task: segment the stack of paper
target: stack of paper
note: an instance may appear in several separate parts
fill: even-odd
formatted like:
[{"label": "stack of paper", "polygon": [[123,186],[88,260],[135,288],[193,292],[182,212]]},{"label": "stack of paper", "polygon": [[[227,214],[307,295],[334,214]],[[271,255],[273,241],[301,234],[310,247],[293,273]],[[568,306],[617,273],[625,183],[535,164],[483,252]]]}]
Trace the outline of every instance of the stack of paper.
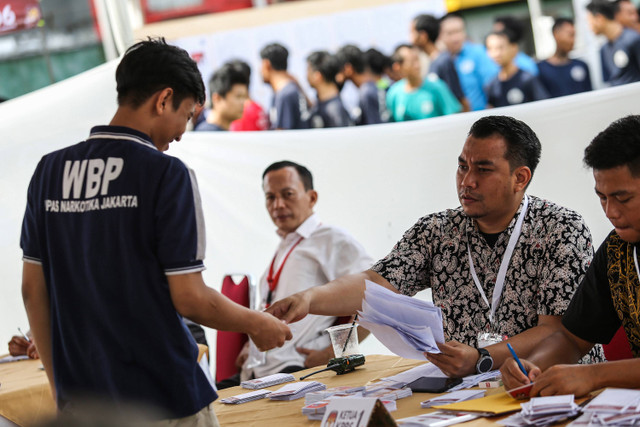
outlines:
[{"label": "stack of paper", "polygon": [[584,415],[571,424],[575,426],[585,423],[593,425],[619,426],[634,425],[640,423],[640,390],[608,388],[588,403],[583,409]]},{"label": "stack of paper", "polygon": [[260,389],[284,383],[286,382],[295,381],[295,377],[291,374],[283,374],[279,373],[251,380],[244,381],[240,384],[242,388],[251,389]]},{"label": "stack of paper", "polygon": [[251,401],[258,400],[263,398],[270,394],[271,392],[267,390],[257,390],[254,391],[226,398],[220,400],[220,402],[227,404],[240,404],[245,403]]},{"label": "stack of paper", "polygon": [[[430,363],[425,363],[390,377],[383,378],[382,381],[395,383],[405,385],[421,377],[447,377],[438,367]],[[471,375],[463,378],[463,383],[451,388],[449,391],[455,391],[476,386],[482,381],[500,376],[500,370],[494,370],[483,374]]]},{"label": "stack of paper", "polygon": [[395,389],[391,388],[381,388],[376,385],[374,386],[368,386],[364,393],[364,397],[376,397],[382,400],[395,400],[404,398],[412,395],[412,390],[408,388]]},{"label": "stack of paper", "polygon": [[421,408],[429,408],[434,405],[442,405],[475,399],[485,396],[485,390],[462,390],[453,392],[445,393],[441,395],[421,402]]},{"label": "stack of paper", "polygon": [[361,397],[365,387],[363,386],[352,387],[348,386],[340,386],[338,387],[328,388],[325,390],[313,392],[310,392],[305,395],[305,404],[309,404],[323,400],[327,399],[333,396],[356,396]]},{"label": "stack of paper", "polygon": [[371,331],[372,334],[390,350],[399,356],[412,359],[425,360],[423,352],[440,353],[436,343],[444,343],[443,321],[441,310],[429,302],[395,293],[370,281],[366,281],[365,297],[362,303],[362,311],[358,312],[360,325]]},{"label": "stack of paper", "polygon": [[315,381],[304,381],[300,382],[297,382],[293,384],[288,384],[273,392],[268,395],[270,400],[286,400],[286,401],[299,399],[304,397],[306,393],[318,391],[326,389],[326,385]]},{"label": "stack of paper", "polygon": [[479,417],[479,415],[465,413],[463,412],[449,412],[437,411],[431,413],[405,418],[397,420],[398,425],[404,427],[442,427],[461,423],[472,420]]},{"label": "stack of paper", "polygon": [[[335,395],[326,399],[316,402],[305,405],[302,409],[302,414],[307,416],[309,420],[322,420],[327,407],[332,399],[336,399],[347,398],[351,398],[362,397],[354,395],[346,396],[341,396]],[[384,405],[388,412],[392,412],[398,409],[395,400],[381,400],[381,403]]]},{"label": "stack of paper", "polygon": [[494,370],[481,374],[471,375],[463,378],[463,382],[456,386],[451,388],[449,391],[455,391],[473,387],[477,385],[481,382],[489,379],[493,379],[501,376],[500,370]]},{"label": "stack of paper", "polygon": [[574,395],[558,395],[560,396],[538,397],[530,399],[530,401],[521,404],[522,411],[507,418],[499,422],[500,424],[513,427],[528,426],[544,426],[549,425],[569,417],[577,415],[579,411],[579,407],[574,401]]}]

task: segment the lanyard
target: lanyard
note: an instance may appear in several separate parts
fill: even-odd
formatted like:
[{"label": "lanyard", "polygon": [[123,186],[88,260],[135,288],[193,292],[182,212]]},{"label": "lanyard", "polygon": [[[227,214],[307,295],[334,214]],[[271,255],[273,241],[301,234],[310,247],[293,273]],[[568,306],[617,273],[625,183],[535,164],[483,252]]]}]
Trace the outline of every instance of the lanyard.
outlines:
[{"label": "lanyard", "polygon": [[640,269],[638,263],[637,253],[637,249],[635,245],[634,246],[634,260],[636,272],[639,280],[640,280]]},{"label": "lanyard", "polygon": [[468,255],[470,271],[476,286],[486,304],[490,309],[489,317],[490,323],[493,323],[496,310],[503,291],[506,274],[509,264],[522,229],[522,225],[528,206],[528,198],[525,194],[523,207],[521,212],[518,217],[513,231],[510,237],[509,242],[504,254],[497,276],[492,298],[492,304],[490,305],[476,273],[471,254],[469,243],[467,243]]},{"label": "lanyard", "polygon": [[289,256],[295,248],[305,237],[300,237],[291,247],[285,256],[277,271],[274,276],[273,270],[277,254],[274,257],[269,268],[269,272],[267,277],[267,281],[269,289],[267,297],[266,306],[268,307],[271,302],[273,293],[275,290],[278,284],[282,270]]}]

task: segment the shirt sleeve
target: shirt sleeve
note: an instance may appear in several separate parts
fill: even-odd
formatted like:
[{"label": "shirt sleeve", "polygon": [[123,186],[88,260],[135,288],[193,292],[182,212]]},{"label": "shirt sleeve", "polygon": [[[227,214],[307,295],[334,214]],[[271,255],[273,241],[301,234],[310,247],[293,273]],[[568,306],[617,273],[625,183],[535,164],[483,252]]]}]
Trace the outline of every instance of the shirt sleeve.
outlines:
[{"label": "shirt sleeve", "polygon": [[439,101],[440,106],[439,110],[441,111],[442,115],[447,115],[457,113],[461,111],[462,107],[454,95],[446,84],[441,80],[439,79],[433,83],[436,90],[437,98]]},{"label": "shirt sleeve", "polygon": [[420,220],[404,234],[402,238],[387,256],[373,265],[371,269],[379,274],[403,294],[411,296],[422,290],[430,287],[429,274],[431,267],[431,249],[427,243],[433,240],[430,231],[433,227],[433,219],[428,216]]},{"label": "shirt sleeve", "polygon": [[[537,311],[539,315],[548,315],[559,316],[563,315],[578,285],[583,279],[593,256],[593,247],[590,233],[582,218],[572,211],[568,216],[557,219],[553,222],[552,229],[547,232],[544,255],[540,263],[542,270],[541,270],[538,294],[539,301]],[[545,222],[550,223],[549,218]]]},{"label": "shirt sleeve", "polygon": [[608,263],[607,254],[608,237],[598,250],[583,280],[572,299],[562,319],[563,325],[572,333],[582,339],[594,343],[609,343],[619,328],[621,324],[613,305],[607,274]]},{"label": "shirt sleeve", "polygon": [[372,267],[373,260],[366,252],[363,246],[351,236],[345,232],[341,231],[335,235],[335,240],[328,246],[331,250],[327,254],[327,260],[322,266],[325,275],[329,281],[345,275],[359,273]]},{"label": "shirt sleeve", "polygon": [[38,185],[40,173],[43,161],[41,160],[32,177],[28,188],[27,199],[27,203],[23,220],[20,241],[20,245],[23,251],[23,261],[38,264],[42,263],[40,227],[41,211],[41,207],[38,194]]},{"label": "shirt sleeve", "polygon": [[275,128],[278,129],[296,129],[300,120],[300,112],[297,94],[294,92],[290,92],[279,98],[276,105],[277,111],[277,120]]},{"label": "shirt sleeve", "polygon": [[377,124],[382,122],[380,115],[379,100],[376,92],[370,91],[364,91],[362,96],[360,102],[361,113],[364,120],[362,124]]},{"label": "shirt sleeve", "polygon": [[443,62],[442,67],[439,71],[439,75],[442,80],[445,81],[451,91],[460,102],[465,96],[462,90],[458,75],[453,62],[450,58],[448,60]]},{"label": "shirt sleeve", "polygon": [[167,275],[185,274],[204,270],[205,237],[204,220],[202,212],[199,192],[194,174],[178,159],[172,159],[159,184],[159,193],[157,201],[155,219],[156,224],[157,251],[160,262]]},{"label": "shirt sleeve", "polygon": [[539,100],[548,99],[550,96],[548,92],[538,77],[533,76],[531,80],[532,96],[535,101]]}]

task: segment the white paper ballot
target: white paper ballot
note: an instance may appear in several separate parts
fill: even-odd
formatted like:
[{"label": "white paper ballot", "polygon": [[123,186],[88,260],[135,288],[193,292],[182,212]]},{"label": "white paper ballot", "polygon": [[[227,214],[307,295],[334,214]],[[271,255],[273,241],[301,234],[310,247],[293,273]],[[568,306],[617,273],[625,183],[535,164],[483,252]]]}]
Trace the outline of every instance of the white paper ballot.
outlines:
[{"label": "white paper ballot", "polygon": [[443,320],[440,308],[429,302],[395,293],[370,281],[365,281],[366,288],[365,297],[362,303],[362,311],[358,312],[360,325],[370,331],[380,342],[397,355],[406,358],[421,360],[426,360],[423,352],[440,353],[436,343],[444,343]]}]

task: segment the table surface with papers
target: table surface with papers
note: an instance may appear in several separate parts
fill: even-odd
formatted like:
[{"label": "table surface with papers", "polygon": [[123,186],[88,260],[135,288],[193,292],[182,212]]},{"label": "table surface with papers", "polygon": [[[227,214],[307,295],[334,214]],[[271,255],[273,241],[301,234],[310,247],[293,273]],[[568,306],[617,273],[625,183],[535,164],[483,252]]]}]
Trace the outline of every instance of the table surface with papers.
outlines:
[{"label": "table surface with papers", "polygon": [[[237,405],[222,404],[219,398],[214,404],[215,411],[222,426],[256,426],[273,425],[278,427],[308,425],[320,425],[321,421],[310,421],[300,412],[304,403],[304,398],[292,401],[272,401],[268,399],[263,399]],[[424,361],[405,359],[397,356],[375,355],[367,355],[365,364],[354,371],[343,375],[337,375],[332,371],[322,372],[307,379],[323,383],[328,387],[365,385],[381,378],[392,376],[425,363]],[[422,401],[438,395],[430,393],[414,393],[412,396],[397,400],[397,410],[391,413],[394,419],[399,419],[435,411],[431,409],[423,409],[419,406]],[[481,418],[465,423],[468,427],[495,426],[497,421],[506,417]],[[251,391],[238,386],[218,391],[220,398],[229,397]],[[319,368],[311,369],[294,373],[296,379]],[[496,389],[487,389],[487,395],[499,393],[505,393],[501,387]],[[273,391],[283,386],[277,385],[266,389]]]}]

